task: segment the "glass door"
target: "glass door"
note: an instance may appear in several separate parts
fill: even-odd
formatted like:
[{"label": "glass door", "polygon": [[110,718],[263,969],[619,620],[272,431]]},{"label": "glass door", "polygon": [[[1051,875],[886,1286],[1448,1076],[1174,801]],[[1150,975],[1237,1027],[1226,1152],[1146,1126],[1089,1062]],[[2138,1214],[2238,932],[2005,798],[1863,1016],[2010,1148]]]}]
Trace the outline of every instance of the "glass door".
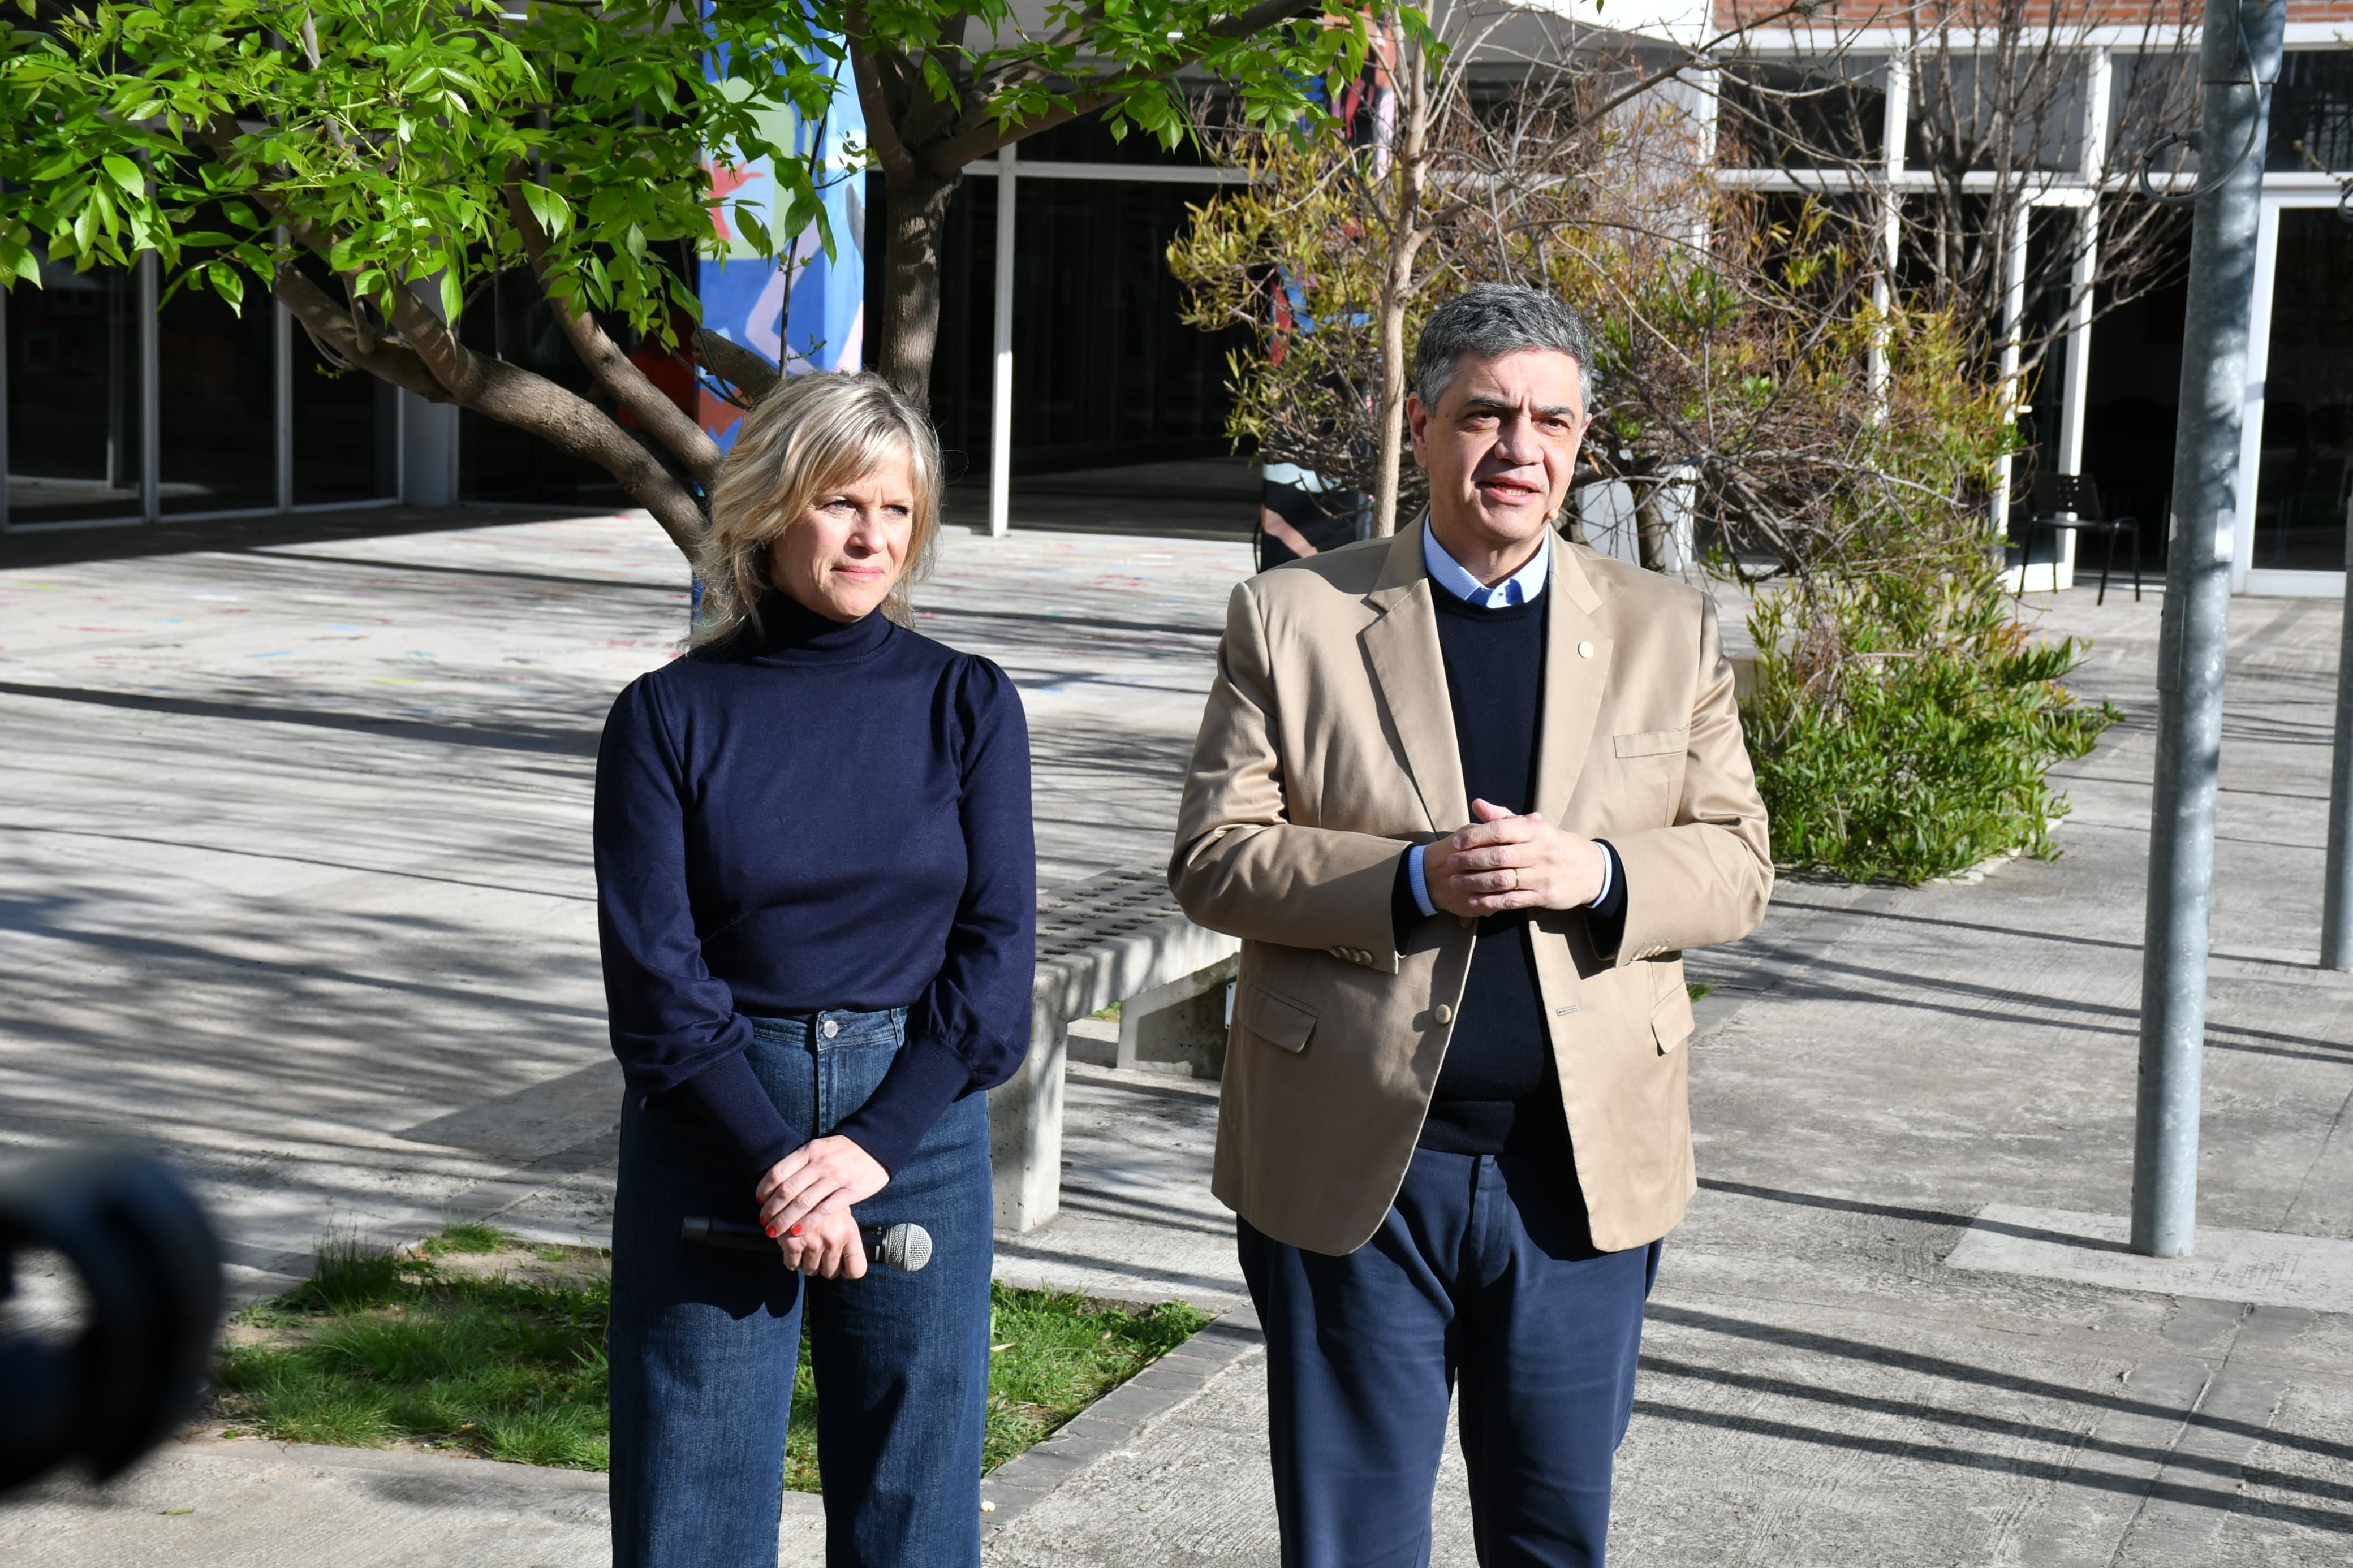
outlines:
[{"label": "glass door", "polygon": [[2254,515],[2253,567],[2268,570],[2340,571],[2347,565],[2347,507],[2353,500],[2353,226],[2332,206],[2286,206],[2279,210]]}]

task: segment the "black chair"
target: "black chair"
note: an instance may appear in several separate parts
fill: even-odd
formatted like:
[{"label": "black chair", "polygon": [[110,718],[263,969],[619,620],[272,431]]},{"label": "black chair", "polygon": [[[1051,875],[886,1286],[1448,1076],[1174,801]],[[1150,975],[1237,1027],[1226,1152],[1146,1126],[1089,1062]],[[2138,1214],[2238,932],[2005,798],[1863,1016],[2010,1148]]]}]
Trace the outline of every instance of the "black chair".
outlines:
[{"label": "black chair", "polygon": [[2031,508],[2026,527],[2025,546],[2020,568],[2020,590],[2022,595],[2027,559],[2036,530],[2050,530],[2055,545],[2059,535],[2071,531],[2080,535],[2105,535],[2106,545],[2095,604],[2103,604],[2119,535],[2129,535],[2135,601],[2142,599],[2140,531],[2137,518],[2106,516],[2095,481],[2088,475],[2038,473],[2033,478]]}]

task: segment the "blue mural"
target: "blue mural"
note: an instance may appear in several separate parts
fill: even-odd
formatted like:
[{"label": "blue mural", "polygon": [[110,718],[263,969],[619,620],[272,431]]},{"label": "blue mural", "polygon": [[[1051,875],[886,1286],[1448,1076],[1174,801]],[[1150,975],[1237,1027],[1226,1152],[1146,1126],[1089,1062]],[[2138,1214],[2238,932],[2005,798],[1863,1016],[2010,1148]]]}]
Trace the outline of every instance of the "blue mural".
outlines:
[{"label": "blue mural", "polygon": [[[836,89],[826,115],[813,123],[781,110],[765,128],[771,140],[815,159],[835,248],[829,257],[814,225],[793,237],[772,262],[759,258],[729,220],[736,207],[750,209],[774,232],[774,170],[766,157],[734,164],[720,154],[711,161],[713,195],[729,205],[712,208],[727,258],[701,259],[698,285],[705,328],[763,354],[790,373],[861,369],[864,296],[863,115],[846,58],[835,67]],[[704,388],[698,393],[698,417],[723,448],[731,444],[742,412]]]}]

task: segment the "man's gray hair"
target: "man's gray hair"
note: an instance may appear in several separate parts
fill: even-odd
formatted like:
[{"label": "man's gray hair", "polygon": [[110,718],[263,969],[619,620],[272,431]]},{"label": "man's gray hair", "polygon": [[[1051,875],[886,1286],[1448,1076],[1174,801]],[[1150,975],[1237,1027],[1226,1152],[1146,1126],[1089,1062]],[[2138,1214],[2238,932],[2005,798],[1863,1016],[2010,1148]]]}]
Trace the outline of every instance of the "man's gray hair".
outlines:
[{"label": "man's gray hair", "polygon": [[1478,284],[1447,300],[1430,316],[1417,342],[1411,385],[1426,410],[1433,410],[1454,379],[1465,353],[1491,360],[1524,350],[1552,350],[1568,354],[1577,365],[1580,401],[1589,409],[1592,396],[1591,349],[1588,331],[1572,307],[1546,290],[1514,285]]}]

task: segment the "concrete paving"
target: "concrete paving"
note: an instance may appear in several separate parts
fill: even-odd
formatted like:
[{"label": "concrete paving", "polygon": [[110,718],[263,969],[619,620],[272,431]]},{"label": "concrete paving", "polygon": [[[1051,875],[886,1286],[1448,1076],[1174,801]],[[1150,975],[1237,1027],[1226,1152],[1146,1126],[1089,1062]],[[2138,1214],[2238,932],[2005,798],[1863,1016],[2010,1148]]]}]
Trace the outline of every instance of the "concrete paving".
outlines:
[{"label": "concrete paving", "polygon": [[[2353,978],[2315,970],[2337,609],[2325,601],[2238,601],[2221,804],[2201,1205],[2214,1255],[2105,1285],[2064,1277],[2107,1267],[2129,1193],[2157,603],[2099,607],[2072,593],[2042,611],[2049,630],[2099,637],[2080,687],[2125,709],[2125,723],[2064,777],[2074,805],[2055,863],[2010,863],[1977,883],[1908,890],[1788,882],[1756,938],[1694,963],[1730,1018],[1693,1047],[1703,1193],[1665,1251],[1634,1419],[1621,1458],[1613,1560],[1622,1564],[2337,1564],[2353,1555],[2353,1297],[2273,1306],[2270,1286],[2213,1267],[2251,1242],[2278,1254],[2337,1253],[2353,1229]],[[1245,1356],[1123,1454],[1098,1460],[1013,1522],[991,1551],[1002,1564],[1181,1565],[1273,1561],[1259,1360]],[[2038,1209],[2046,1273],[1987,1272],[1951,1254],[1973,1227]],[[1439,1563],[1471,1562],[1460,1462],[1451,1452],[1436,1499]]]},{"label": "concrete paving", "polygon": [[[609,1105],[584,867],[586,746],[611,689],[663,656],[680,615],[674,563],[645,528],[609,519],[275,541],[212,539],[193,552],[0,564],[0,710],[8,805],[0,821],[0,1139],[29,1148],[100,1133],[135,1137],[188,1163],[227,1221],[249,1284],[293,1265],[330,1218],[392,1235],[491,1208],[552,1234],[596,1236],[609,1178]],[[2007,1224],[2070,1265],[2106,1256],[2128,1197],[2157,606],[2071,594],[2042,607],[2050,630],[2099,638],[2079,686],[2126,708],[2126,723],[2064,776],[2074,804],[2055,863],[2010,863],[1975,884],[1903,890],[1788,882],[1757,936],[1694,963],[1718,987],[1693,1066],[1704,1192],[1667,1247],[1620,1482],[1614,1557],[1620,1563],[2324,1564],[2353,1556],[2353,1312],[2275,1304],[2186,1268],[2172,1291],[1968,1267],[1970,1227]],[[2353,979],[2314,969],[2337,609],[2327,601],[2237,601],[2218,864],[2202,1215],[2218,1229],[2336,1244],[2353,1236]],[[1006,661],[1031,703],[1048,875],[1062,879],[1160,853],[1227,587],[1249,564],[1235,543],[1017,534],[1009,543],[953,538],[927,603],[943,635]],[[1245,1343],[1114,1441],[1076,1451],[990,1542],[992,1564],[1272,1563],[1258,1353]],[[1229,1219],[1204,1192],[1215,1086],[1112,1070],[1087,1037],[1074,1043],[1066,1216],[1003,1246],[1003,1273],[1127,1296],[1237,1300]],[[1436,1500],[1440,1563],[1470,1562],[1460,1462],[1450,1454]],[[94,1525],[68,1562],[273,1560],[106,1552]]]},{"label": "concrete paving", "polygon": [[[643,517],[530,518],[418,531],[416,514],[11,538],[0,552],[0,1143],[23,1148],[127,1138],[187,1168],[226,1227],[240,1289],[279,1285],[331,1228],[397,1240],[484,1215],[545,1239],[599,1241],[607,1235],[617,1076],[604,1040],[586,837],[596,737],[615,690],[670,656],[686,620],[683,563]],[[1229,588],[1250,569],[1246,544],[1030,533],[998,542],[950,531],[935,576],[918,592],[926,630],[999,659],[1021,688],[1033,729],[1041,877],[1058,882],[1163,856]]]},{"label": "concrete paving", "polygon": [[[247,1440],[187,1442],[166,1449],[102,1491],[69,1479],[53,1481],[0,1508],[0,1557],[28,1564],[205,1564],[208,1568],[424,1568],[427,1564],[496,1563],[504,1568],[590,1568],[611,1561],[605,1476],[442,1456]],[[778,1568],[820,1568],[824,1562],[822,1503],[811,1494],[786,1493],[780,1525]]]}]

